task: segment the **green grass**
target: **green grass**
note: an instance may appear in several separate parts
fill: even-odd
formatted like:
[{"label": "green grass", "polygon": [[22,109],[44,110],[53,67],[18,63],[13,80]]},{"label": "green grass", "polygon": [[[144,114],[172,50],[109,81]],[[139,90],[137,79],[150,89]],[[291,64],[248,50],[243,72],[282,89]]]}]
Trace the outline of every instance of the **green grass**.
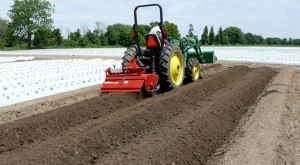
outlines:
[{"label": "green grass", "polygon": [[21,50],[28,50],[28,48],[15,46],[13,47],[5,47],[0,49],[2,51],[8,51]]}]

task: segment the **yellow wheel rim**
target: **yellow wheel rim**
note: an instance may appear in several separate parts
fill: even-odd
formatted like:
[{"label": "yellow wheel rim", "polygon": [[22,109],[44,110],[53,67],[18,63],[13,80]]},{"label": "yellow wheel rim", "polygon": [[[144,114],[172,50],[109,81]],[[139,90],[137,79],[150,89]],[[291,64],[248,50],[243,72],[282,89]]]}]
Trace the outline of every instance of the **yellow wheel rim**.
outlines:
[{"label": "yellow wheel rim", "polygon": [[184,71],[184,67],[182,56],[179,51],[174,51],[172,54],[172,56],[170,62],[170,74],[173,84],[177,86],[181,84],[183,79]]},{"label": "yellow wheel rim", "polygon": [[198,64],[195,64],[193,68],[193,76],[196,81],[199,77],[199,69],[200,69]]}]

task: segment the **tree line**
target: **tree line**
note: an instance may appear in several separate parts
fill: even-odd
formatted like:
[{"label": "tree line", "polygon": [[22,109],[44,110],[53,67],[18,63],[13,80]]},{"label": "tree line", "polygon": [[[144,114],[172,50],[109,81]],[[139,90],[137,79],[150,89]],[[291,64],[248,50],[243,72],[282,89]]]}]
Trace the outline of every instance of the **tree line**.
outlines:
[{"label": "tree line", "polygon": [[[14,0],[14,3],[8,13],[11,21],[1,18],[0,19],[0,48],[9,47],[47,48],[52,47],[91,47],[114,46],[122,46],[126,47],[133,44],[132,33],[132,26],[119,23],[107,26],[103,23],[98,21],[95,24],[93,29],[89,29],[88,26],[83,26],[72,32],[68,31],[67,38],[64,39],[62,35],[61,29],[53,27],[53,23],[52,14],[55,12],[54,7],[51,3],[46,0]],[[201,40],[204,45],[279,45],[300,46],[300,39],[284,38],[263,38],[262,36],[250,33],[244,33],[239,27],[229,27],[223,30],[221,26],[216,33],[213,26],[209,29],[206,25],[201,36]],[[152,27],[157,26],[158,22],[152,22],[148,25],[138,25],[140,45],[144,46],[146,42],[145,37],[148,34]],[[168,37],[178,39],[180,39],[181,35],[176,24],[167,21],[163,23],[168,31]],[[188,35],[193,35],[194,28],[191,23],[188,27]]]},{"label": "tree line", "polygon": [[260,35],[258,35],[250,33],[243,33],[243,32],[240,28],[236,27],[229,27],[223,30],[222,27],[219,27],[217,34],[215,34],[213,25],[211,27],[209,32],[208,27],[209,26],[205,26],[205,27],[202,34],[202,40],[204,40],[204,44],[207,45],[259,45],[271,45],[292,46],[299,46],[300,44],[300,39],[284,38],[283,39],[276,37],[274,38],[270,37],[264,38]]}]

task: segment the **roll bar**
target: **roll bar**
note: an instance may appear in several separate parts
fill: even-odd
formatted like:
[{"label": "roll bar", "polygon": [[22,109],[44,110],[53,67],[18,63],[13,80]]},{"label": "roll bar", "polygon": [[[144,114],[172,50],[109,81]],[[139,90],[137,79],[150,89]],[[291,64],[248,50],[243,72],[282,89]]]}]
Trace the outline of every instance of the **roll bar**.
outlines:
[{"label": "roll bar", "polygon": [[138,53],[141,53],[140,48],[139,40],[138,35],[138,29],[137,16],[137,12],[138,8],[146,7],[157,6],[159,8],[160,12],[160,18],[159,27],[161,31],[162,38],[161,39],[162,43],[161,41],[161,49],[163,48],[164,44],[163,40],[164,38],[164,27],[163,16],[163,12],[162,7],[158,4],[149,4],[145,5],[140,5],[135,7],[134,12],[134,23],[133,27],[135,35],[135,41],[137,45],[138,49]]}]

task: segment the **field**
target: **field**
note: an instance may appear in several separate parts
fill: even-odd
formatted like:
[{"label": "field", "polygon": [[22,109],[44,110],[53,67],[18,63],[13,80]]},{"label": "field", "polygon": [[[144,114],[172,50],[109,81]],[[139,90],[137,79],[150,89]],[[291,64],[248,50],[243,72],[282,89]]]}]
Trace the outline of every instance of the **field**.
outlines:
[{"label": "field", "polygon": [[[231,164],[300,164],[300,111],[300,53],[300,48],[230,47],[204,48],[215,49],[219,60],[216,64],[204,66],[201,71],[203,78],[199,81],[185,85],[179,89],[150,97],[146,97],[140,94],[124,93],[100,94],[100,85],[103,81],[104,69],[113,65],[119,65],[122,55],[122,49],[95,50],[79,49],[69,54],[60,53],[58,49],[55,55],[49,50],[45,53],[41,52],[1,52],[2,56],[14,56],[19,59],[6,60],[0,64],[0,101],[0,139],[0,164]],[[96,55],[100,50],[103,55]],[[86,51],[91,53],[81,54]]]},{"label": "field", "polygon": [[46,96],[73,90],[98,84],[102,83],[105,78],[105,68],[111,67],[120,63],[119,61],[112,60],[90,59],[92,60],[72,59],[58,60],[39,60],[27,62],[7,63],[1,64],[0,73],[2,74],[0,81],[2,94],[0,97],[1,101],[0,106],[5,106]]}]

